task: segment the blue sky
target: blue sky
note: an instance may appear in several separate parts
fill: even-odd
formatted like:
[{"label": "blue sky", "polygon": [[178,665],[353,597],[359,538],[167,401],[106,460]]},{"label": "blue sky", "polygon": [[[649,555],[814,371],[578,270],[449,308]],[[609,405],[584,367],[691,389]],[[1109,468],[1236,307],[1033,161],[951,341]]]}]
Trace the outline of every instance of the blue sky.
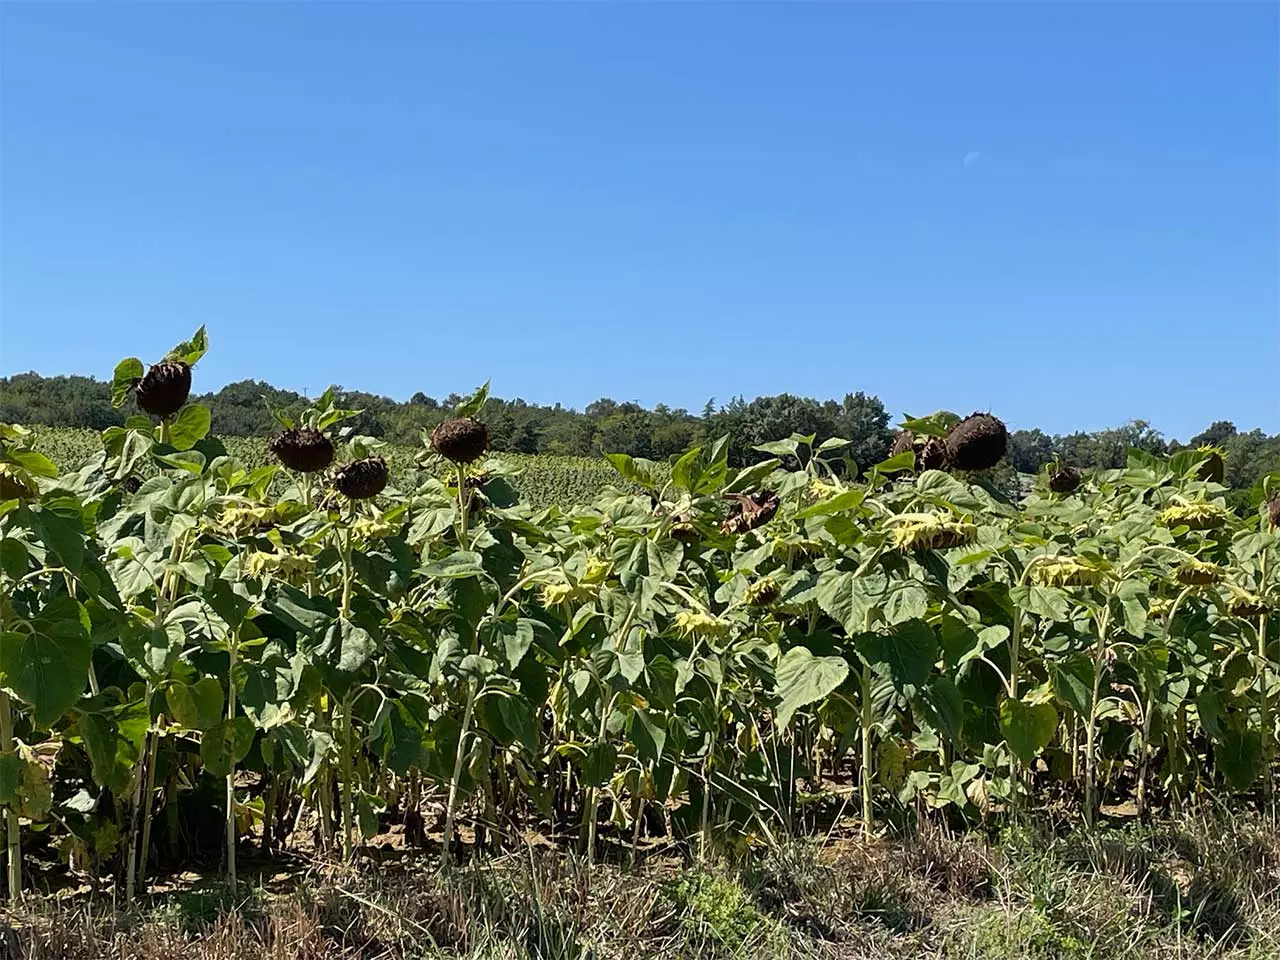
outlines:
[{"label": "blue sky", "polygon": [[490,377],[497,395],[581,406],[600,396],[699,408],[707,399],[788,391],[822,398],[865,389],[896,413],[991,408],[1014,425],[1066,432],[1146,417],[1168,435],[1186,437],[1218,417],[1280,431],[1275,379],[1280,347],[1277,6],[1266,3],[810,4],[356,3],[4,4],[3,17],[3,176],[0,372],[108,374],[123,354],[154,359],[203,322],[213,348],[196,372],[198,390],[249,377],[314,392],[330,382],[394,396],[459,393]]}]

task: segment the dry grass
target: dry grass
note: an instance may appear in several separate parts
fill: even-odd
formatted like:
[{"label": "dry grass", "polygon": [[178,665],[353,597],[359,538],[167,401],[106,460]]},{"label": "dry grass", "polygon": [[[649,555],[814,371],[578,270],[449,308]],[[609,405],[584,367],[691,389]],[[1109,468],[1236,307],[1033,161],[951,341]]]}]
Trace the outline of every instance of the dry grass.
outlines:
[{"label": "dry grass", "polygon": [[584,862],[551,850],[477,861],[444,874],[426,860],[409,858],[356,872],[319,868],[295,875],[293,884],[244,886],[234,896],[218,885],[176,885],[133,910],[116,910],[110,899],[86,894],[31,899],[0,929],[0,956],[7,960],[356,960],[449,958],[531,960],[609,960],[667,958],[838,960],[1093,960],[1257,960],[1280,957],[1280,828],[1259,818],[1205,816],[1145,828],[1136,826],[1056,836],[1027,826],[990,839],[923,824],[907,837],[865,845],[798,841],[737,864],[704,871],[677,860],[653,860],[636,869]]}]

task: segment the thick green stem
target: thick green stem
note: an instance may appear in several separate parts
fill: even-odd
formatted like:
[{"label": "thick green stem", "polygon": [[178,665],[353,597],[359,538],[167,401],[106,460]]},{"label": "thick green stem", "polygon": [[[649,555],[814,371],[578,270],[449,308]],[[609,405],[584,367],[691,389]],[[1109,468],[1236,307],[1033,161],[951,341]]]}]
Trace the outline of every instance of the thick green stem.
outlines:
[{"label": "thick green stem", "polygon": [[[1269,661],[1268,636],[1268,612],[1265,608],[1259,616],[1257,643],[1257,682],[1260,700],[1259,704],[1264,776],[1264,796],[1270,807],[1274,807],[1274,777],[1272,769],[1274,738],[1273,723],[1271,716],[1267,669]],[[1262,553],[1259,584],[1261,593],[1266,596],[1269,561],[1269,550]]]},{"label": "thick green stem", "polygon": [[[705,863],[708,859],[710,844],[711,799],[712,793],[710,781],[710,769],[713,758],[715,739],[710,742],[707,755],[703,763],[703,802],[700,827],[700,845],[699,856],[700,862]],[[716,687],[713,704],[713,715],[716,719],[717,726],[720,722],[720,700],[723,683],[723,672],[721,678]]]},{"label": "thick green stem", "polygon": [[[235,765],[233,761],[228,772],[225,785],[226,803],[225,838],[226,846],[227,881],[233,890],[237,884],[236,861],[236,839],[235,796],[234,782],[235,778]],[[229,645],[229,662],[227,708],[227,721],[234,723],[236,712],[235,670],[237,661],[238,635],[233,633]],[[263,815],[270,816],[272,811],[266,810]]]},{"label": "thick green stem", "polygon": [[[597,827],[597,816],[600,786],[593,786],[588,789],[588,798],[584,815],[586,822],[586,855],[588,862],[594,862]],[[604,705],[601,716],[596,744],[603,743],[607,735],[607,721],[613,706],[613,699],[609,698]]]},{"label": "thick green stem", "polygon": [[353,825],[354,817],[353,794],[353,727],[351,714],[352,704],[352,697],[349,692],[343,700],[343,737],[341,754],[342,772],[342,848],[344,861],[351,863],[353,856]]},{"label": "thick green stem", "polygon": [[[1010,657],[1010,669],[1008,681],[1008,693],[1011,700],[1017,700],[1020,668],[1022,616],[1020,608],[1015,607],[1011,634]],[[1019,759],[1010,752],[1013,787],[1013,806],[1021,809],[1023,796],[1022,771]]]},{"label": "thick green stem", "polygon": [[459,548],[465,549],[468,529],[468,516],[469,498],[466,488],[466,476],[467,470],[465,464],[457,464],[458,501],[459,513]]},{"label": "thick green stem", "polygon": [[[10,903],[16,904],[21,896],[21,856],[20,827],[17,815],[11,806],[6,806],[4,814],[6,838],[7,862],[7,884]],[[0,754],[7,756],[16,753],[16,744],[14,738],[10,697],[6,693],[0,692]]]},{"label": "thick green stem", "polygon": [[[152,732],[146,764],[146,783],[143,795],[143,819],[141,849],[138,870],[138,878],[140,882],[144,879],[149,855],[149,847],[153,814],[158,747],[160,738],[158,730]],[[163,718],[161,717],[158,725],[162,725]]]},{"label": "thick green stem", "polygon": [[862,808],[862,833],[864,840],[870,840],[872,835],[873,816],[872,799],[872,741],[873,709],[871,689],[872,685],[872,671],[869,663],[864,663],[862,673],[862,700],[860,716],[861,740],[861,763],[860,780]]},{"label": "thick green stem", "polygon": [[[152,741],[155,736],[154,730],[150,728],[145,733],[138,767],[134,777],[128,839],[129,844],[126,869],[126,887],[125,892],[126,902],[132,902],[136,891],[139,836],[139,820],[143,804],[143,792],[146,781],[147,760],[152,754]],[[144,701],[149,711],[152,698],[152,688],[149,680],[146,685]]]},{"label": "thick green stem", "polygon": [[342,587],[340,617],[345,620],[349,617],[352,587],[351,534],[350,528],[345,528],[342,533],[341,550],[342,572]]},{"label": "thick green stem", "polygon": [[1095,752],[1096,732],[1096,718],[1103,674],[1106,667],[1107,637],[1110,618],[1109,598],[1108,605],[1099,619],[1098,637],[1094,652],[1093,663],[1094,672],[1089,713],[1086,724],[1086,802],[1085,813],[1087,826],[1093,827],[1097,811],[1096,760]]},{"label": "thick green stem", "polygon": [[456,809],[462,770],[466,752],[466,746],[477,693],[477,686],[474,681],[469,684],[463,720],[459,737],[447,801],[443,840],[443,861],[447,866],[451,861],[451,854],[455,825]]}]

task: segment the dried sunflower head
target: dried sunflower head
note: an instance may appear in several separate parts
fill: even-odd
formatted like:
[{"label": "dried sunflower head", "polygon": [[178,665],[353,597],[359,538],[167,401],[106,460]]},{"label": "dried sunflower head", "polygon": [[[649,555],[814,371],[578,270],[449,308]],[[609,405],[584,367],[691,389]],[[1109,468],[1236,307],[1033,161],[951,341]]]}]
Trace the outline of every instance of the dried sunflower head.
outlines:
[{"label": "dried sunflower head", "polygon": [[258,577],[272,576],[283,579],[292,580],[307,576],[315,567],[314,559],[308,556],[285,553],[277,553],[256,551],[251,553],[245,562],[245,571],[249,576]]},{"label": "dried sunflower head", "polygon": [[894,524],[892,532],[894,545],[897,549],[905,551],[930,550],[943,550],[971,544],[976,538],[978,532],[976,525],[935,514],[902,514],[897,519],[904,522]]},{"label": "dried sunflower head", "polygon": [[335,450],[331,441],[320,431],[310,428],[292,428],[271,439],[268,445],[270,451],[288,468],[303,473],[311,473],[323,470],[331,464],[334,458]]},{"label": "dried sunflower head", "polygon": [[138,407],[148,414],[164,419],[178,412],[188,399],[192,382],[191,367],[183,361],[175,360],[162,362],[151,367],[146,374],[135,386],[135,397]]},{"label": "dried sunflower head", "polygon": [[1266,514],[1272,528],[1274,529],[1280,527],[1280,493],[1270,499],[1266,506]]},{"label": "dried sunflower head", "polygon": [[810,479],[807,487],[807,491],[812,498],[817,501],[823,501],[829,499],[842,491],[840,487],[826,482],[819,478],[815,477]]},{"label": "dried sunflower head", "polygon": [[994,416],[984,413],[975,413],[958,422],[949,432],[946,441],[947,460],[957,469],[968,471],[984,470],[995,466],[1006,453],[1008,436],[1005,424]]},{"label": "dried sunflower head", "polygon": [[352,532],[368,539],[380,539],[395,535],[400,529],[399,524],[378,518],[359,518],[351,526]]},{"label": "dried sunflower head", "polygon": [[745,592],[744,598],[747,605],[754,607],[767,607],[776,601],[780,594],[780,588],[776,581],[771,578],[767,577],[749,584]]},{"label": "dried sunflower head", "polygon": [[1104,570],[1073,557],[1060,557],[1036,564],[1032,569],[1032,578],[1040,584],[1061,587],[1090,586],[1103,582]]},{"label": "dried sunflower head", "polygon": [[388,470],[384,458],[372,456],[348,463],[338,472],[334,479],[334,484],[339,493],[351,499],[367,499],[377,496],[385,487],[388,481]]},{"label": "dried sunflower head", "polygon": [[36,496],[37,490],[30,478],[12,464],[0,463],[0,501],[13,500],[28,500]]},{"label": "dried sunflower head", "polygon": [[1221,581],[1227,572],[1220,566],[1216,564],[1192,559],[1185,562],[1178,568],[1175,575],[1177,580],[1184,585],[1207,585]]},{"label": "dried sunflower head", "polygon": [[916,471],[921,472],[928,470],[946,470],[948,455],[946,441],[937,437],[918,438],[911,430],[903,430],[897,434],[890,454],[895,456],[910,451],[914,452]]},{"label": "dried sunflower head", "polygon": [[489,435],[485,425],[469,417],[444,420],[431,432],[430,441],[433,450],[456,464],[468,464],[473,462],[485,453],[489,444]]},{"label": "dried sunflower head", "polygon": [[1061,467],[1050,474],[1048,484],[1050,491],[1063,494],[1074,492],[1081,484],[1083,480],[1083,473],[1077,467],[1067,465]]},{"label": "dried sunflower head", "polygon": [[1204,458],[1197,469],[1197,478],[1203,481],[1222,483],[1225,476],[1225,451],[1219,447],[1207,445],[1201,445],[1196,452]]},{"label": "dried sunflower head", "polygon": [[729,517],[724,521],[721,528],[723,533],[731,535],[740,534],[757,529],[770,521],[777,512],[781,501],[776,493],[766,490],[748,496],[739,494],[729,495],[735,502],[735,506]]},{"label": "dried sunflower head", "polygon": [[269,506],[252,506],[232,505],[223,509],[218,520],[220,525],[235,535],[242,536],[256,534],[269,529],[276,524],[275,509]]},{"label": "dried sunflower head", "polygon": [[697,543],[701,536],[696,526],[686,518],[679,518],[671,525],[670,534],[672,538],[687,545]]},{"label": "dried sunflower head", "polygon": [[566,602],[587,598],[591,591],[578,584],[574,584],[567,581],[544,584],[540,591],[540,597],[543,607],[554,607]]},{"label": "dried sunflower head", "polygon": [[1231,615],[1248,618],[1257,617],[1268,612],[1270,608],[1264,597],[1230,583],[1227,588],[1229,593],[1228,608]]},{"label": "dried sunflower head", "polygon": [[681,611],[675,615],[675,627],[687,637],[695,634],[703,636],[720,637],[727,635],[731,624],[713,616],[701,612]]},{"label": "dried sunflower head", "polygon": [[1205,503],[1195,503],[1193,504],[1179,504],[1167,508],[1158,515],[1160,523],[1168,527],[1185,526],[1193,530],[1203,530],[1216,528],[1226,523],[1229,515],[1225,509],[1215,504]]}]

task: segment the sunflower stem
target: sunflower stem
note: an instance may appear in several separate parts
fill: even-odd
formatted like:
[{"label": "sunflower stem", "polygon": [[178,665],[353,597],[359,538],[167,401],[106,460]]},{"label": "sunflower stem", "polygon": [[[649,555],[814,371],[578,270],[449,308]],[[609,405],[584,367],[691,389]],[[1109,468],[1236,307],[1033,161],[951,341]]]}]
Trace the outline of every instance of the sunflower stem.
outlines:
[{"label": "sunflower stem", "polygon": [[[7,856],[7,885],[10,904],[17,904],[21,897],[21,856],[20,827],[17,815],[12,805],[6,805],[4,814]],[[13,730],[11,702],[8,694],[0,692],[0,755],[9,756],[15,753],[16,747]]]},{"label": "sunflower stem", "polygon": [[466,751],[466,743],[473,714],[477,691],[475,681],[470,681],[461,729],[458,742],[447,801],[443,840],[443,864],[450,865],[452,857],[452,844],[454,833],[457,802],[462,769]]},{"label": "sunflower stem", "polygon": [[469,499],[466,488],[466,480],[467,470],[465,464],[457,464],[458,501],[459,509],[459,549],[465,549],[468,529],[468,513]]}]

